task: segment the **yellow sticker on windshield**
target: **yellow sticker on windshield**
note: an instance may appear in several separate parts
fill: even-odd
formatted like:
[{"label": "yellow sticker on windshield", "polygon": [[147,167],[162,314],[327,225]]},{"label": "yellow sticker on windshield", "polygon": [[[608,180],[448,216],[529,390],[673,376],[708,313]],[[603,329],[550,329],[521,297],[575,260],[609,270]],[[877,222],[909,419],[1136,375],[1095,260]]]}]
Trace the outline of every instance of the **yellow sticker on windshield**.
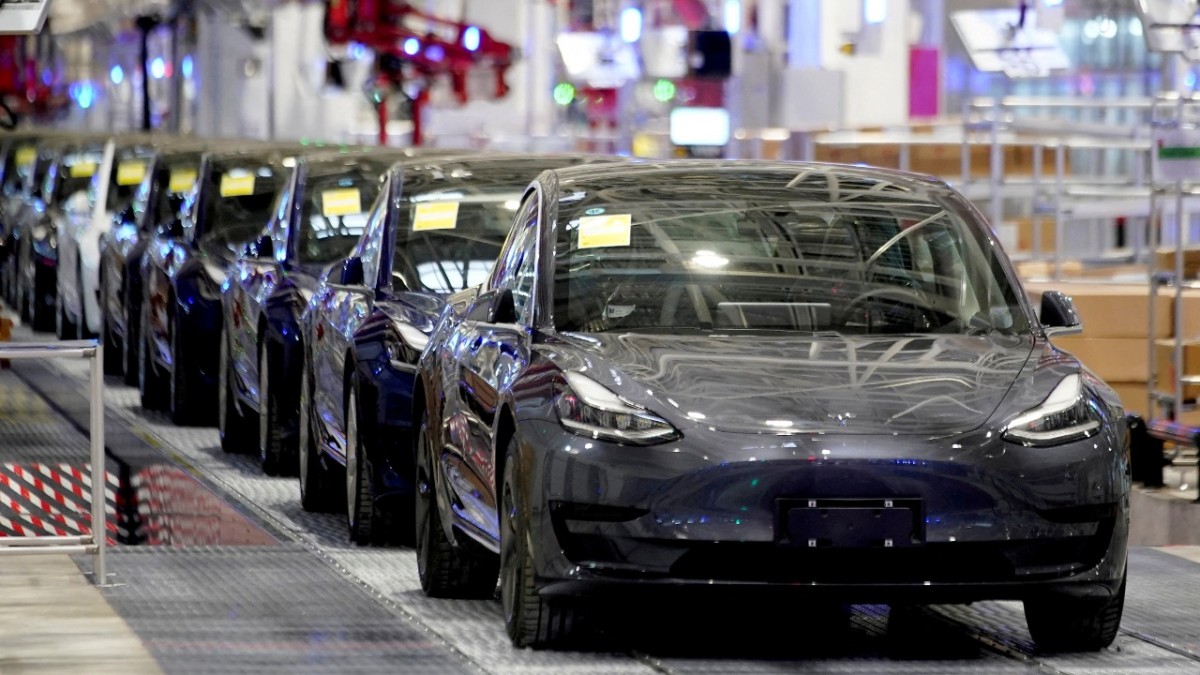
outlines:
[{"label": "yellow sticker on windshield", "polygon": [[631,214],[609,214],[611,215],[585,216],[579,219],[578,235],[579,235],[577,248],[581,249],[603,247],[609,247],[630,246],[632,219]]},{"label": "yellow sticker on windshield", "polygon": [[74,164],[69,167],[69,175],[73,178],[91,178],[95,173],[97,166],[96,162],[82,162],[80,163]]},{"label": "yellow sticker on windshield", "polygon": [[357,214],[362,213],[362,202],[359,188],[338,189],[326,190],[321,193],[322,214],[327,217],[332,217]]},{"label": "yellow sticker on windshield", "polygon": [[183,193],[192,189],[196,183],[197,177],[197,171],[193,169],[175,169],[170,172],[168,187],[168,191],[172,193]]},{"label": "yellow sticker on windshield", "polygon": [[255,187],[255,175],[248,173],[228,173],[222,176],[220,187],[220,196],[225,197],[231,197],[253,195]]},{"label": "yellow sticker on windshield", "polygon": [[17,166],[24,167],[33,164],[36,160],[37,154],[36,147],[32,146],[24,146],[17,149],[15,153],[15,162]]},{"label": "yellow sticker on windshield", "polygon": [[145,175],[146,169],[146,164],[142,161],[126,161],[118,165],[116,181],[119,186],[128,186],[137,184],[141,182]]},{"label": "yellow sticker on windshield", "polygon": [[413,231],[421,231],[447,229],[452,229],[456,227],[459,207],[459,202],[425,202],[417,204],[412,227]]}]

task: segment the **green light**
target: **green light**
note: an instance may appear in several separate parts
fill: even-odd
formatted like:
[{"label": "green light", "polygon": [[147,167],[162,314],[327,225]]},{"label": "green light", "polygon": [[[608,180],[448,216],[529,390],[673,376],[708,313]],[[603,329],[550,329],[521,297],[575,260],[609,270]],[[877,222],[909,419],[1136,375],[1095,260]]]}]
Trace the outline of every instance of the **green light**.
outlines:
[{"label": "green light", "polygon": [[576,91],[572,84],[563,82],[556,85],[553,91],[553,97],[556,103],[563,106],[570,104],[574,99]]},{"label": "green light", "polygon": [[661,102],[666,102],[672,100],[676,94],[676,87],[674,83],[665,79],[660,79],[655,84],[653,88],[653,95],[655,99]]}]

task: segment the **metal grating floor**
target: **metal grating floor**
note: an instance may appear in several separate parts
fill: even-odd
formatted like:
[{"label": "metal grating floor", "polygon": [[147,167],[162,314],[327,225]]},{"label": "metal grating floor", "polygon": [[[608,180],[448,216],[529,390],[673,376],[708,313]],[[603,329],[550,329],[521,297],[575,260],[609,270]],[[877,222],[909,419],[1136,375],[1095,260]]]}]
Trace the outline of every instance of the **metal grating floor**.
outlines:
[{"label": "metal grating floor", "polygon": [[[1041,655],[1033,649],[1018,602],[934,607],[906,614],[890,626],[887,607],[855,606],[847,618],[818,608],[796,608],[794,620],[782,625],[757,621],[748,610],[630,607],[628,615],[646,620],[629,623],[614,639],[599,640],[594,651],[548,652],[512,649],[504,635],[498,602],[429,600],[419,591],[412,550],[362,547],[350,544],[340,516],[308,514],[300,509],[295,479],[265,477],[249,457],[222,453],[214,429],[177,429],[162,415],[141,411],[135,391],[110,380],[106,396],[111,420],[181,464],[287,542],[282,547],[170,551],[127,549],[113,556],[111,567],[128,586],[107,591],[112,602],[148,643],[167,672],[192,672],[199,653],[218,671],[405,671],[411,659],[414,672],[553,673],[845,673],[1200,673],[1200,565],[1152,550],[1134,550],[1124,629],[1113,648],[1094,655]],[[70,414],[86,374],[86,364],[65,362],[48,366],[60,375],[46,393]],[[301,652],[335,622],[325,615],[326,611],[369,638],[353,638],[307,662]],[[294,612],[307,612],[317,631],[301,634],[290,622]],[[252,601],[256,609],[230,614],[230,604]],[[346,651],[344,663],[321,660],[338,648]],[[261,647],[271,639],[283,640],[278,649]],[[209,656],[226,650],[219,663]]]}]

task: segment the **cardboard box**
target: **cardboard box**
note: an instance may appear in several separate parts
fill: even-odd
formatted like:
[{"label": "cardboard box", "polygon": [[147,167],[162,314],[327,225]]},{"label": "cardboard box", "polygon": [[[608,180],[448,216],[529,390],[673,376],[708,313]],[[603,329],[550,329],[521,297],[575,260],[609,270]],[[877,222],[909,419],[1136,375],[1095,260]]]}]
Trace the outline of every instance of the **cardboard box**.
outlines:
[{"label": "cardboard box", "polygon": [[[1165,339],[1156,341],[1155,351],[1156,359],[1157,390],[1165,392],[1173,392],[1176,373],[1183,375],[1200,375],[1200,342],[1184,342],[1183,347],[1183,363],[1181,368],[1176,368],[1173,362],[1174,350],[1174,340]],[[1200,398],[1200,385],[1189,385],[1184,387],[1184,399],[1190,399]]]},{"label": "cardboard box", "polygon": [[1101,338],[1095,337],[1061,336],[1051,340],[1057,347],[1072,354],[1090,369],[1107,382],[1146,382],[1149,374],[1149,352],[1146,340],[1141,338]]},{"label": "cardboard box", "polygon": [[[1017,274],[1024,279],[1046,279],[1053,276],[1054,266],[1053,261],[1036,260],[1016,262]],[[1074,260],[1065,260],[1060,263],[1061,274],[1065,278],[1078,278],[1086,276],[1086,269],[1080,261]],[[1040,290],[1036,296],[1029,296],[1036,306],[1040,305]],[[1049,286],[1049,282],[1027,282],[1027,286],[1033,283],[1043,283]]]},{"label": "cardboard box", "polygon": [[[1099,283],[1038,281],[1024,283],[1025,290],[1035,307],[1040,306],[1042,292],[1048,290],[1058,290],[1071,297],[1084,324],[1084,336],[1091,338],[1121,338],[1172,337],[1172,297],[1166,293],[1159,293],[1155,298],[1156,317],[1153,330],[1148,337],[1149,288],[1147,284],[1111,284]],[[1144,363],[1148,360],[1147,348],[1144,344],[1138,351]],[[1144,374],[1134,379],[1145,382]],[[1200,304],[1200,294],[1196,300]]]},{"label": "cardboard box", "polygon": [[1148,408],[1149,387],[1144,383],[1107,383],[1115,391],[1125,407],[1126,411],[1139,414],[1148,419],[1152,415],[1157,414],[1157,410],[1150,412]]},{"label": "cardboard box", "polygon": [[[1014,221],[1017,227],[1017,235],[1016,250],[1024,252],[1034,250],[1035,230],[1033,220],[1028,218],[1021,218]],[[1040,250],[1043,255],[1052,255],[1055,248],[1056,232],[1053,218],[1042,217],[1040,224],[1041,228],[1040,235],[1041,246]]]},{"label": "cardboard box", "polygon": [[[1187,280],[1195,279],[1200,273],[1200,248],[1185,248],[1184,253],[1184,275]],[[1173,272],[1175,268],[1175,248],[1160,248],[1156,257],[1156,270],[1161,271],[1168,271]]]}]

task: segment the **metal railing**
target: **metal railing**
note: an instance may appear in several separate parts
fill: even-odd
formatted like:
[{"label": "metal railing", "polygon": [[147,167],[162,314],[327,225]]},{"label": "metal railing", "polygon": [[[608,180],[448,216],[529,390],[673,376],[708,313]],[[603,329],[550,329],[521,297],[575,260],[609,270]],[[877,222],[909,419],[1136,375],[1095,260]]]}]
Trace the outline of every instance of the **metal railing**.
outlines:
[{"label": "metal railing", "polygon": [[0,359],[15,360],[57,358],[90,358],[90,481],[91,515],[90,534],[63,536],[22,536],[0,537],[0,556],[51,554],[91,554],[96,556],[93,582],[97,585],[105,585],[107,581],[106,558],[107,540],[106,503],[105,499],[106,475],[104,441],[103,364],[103,346],[96,340],[49,342],[0,342]]}]

